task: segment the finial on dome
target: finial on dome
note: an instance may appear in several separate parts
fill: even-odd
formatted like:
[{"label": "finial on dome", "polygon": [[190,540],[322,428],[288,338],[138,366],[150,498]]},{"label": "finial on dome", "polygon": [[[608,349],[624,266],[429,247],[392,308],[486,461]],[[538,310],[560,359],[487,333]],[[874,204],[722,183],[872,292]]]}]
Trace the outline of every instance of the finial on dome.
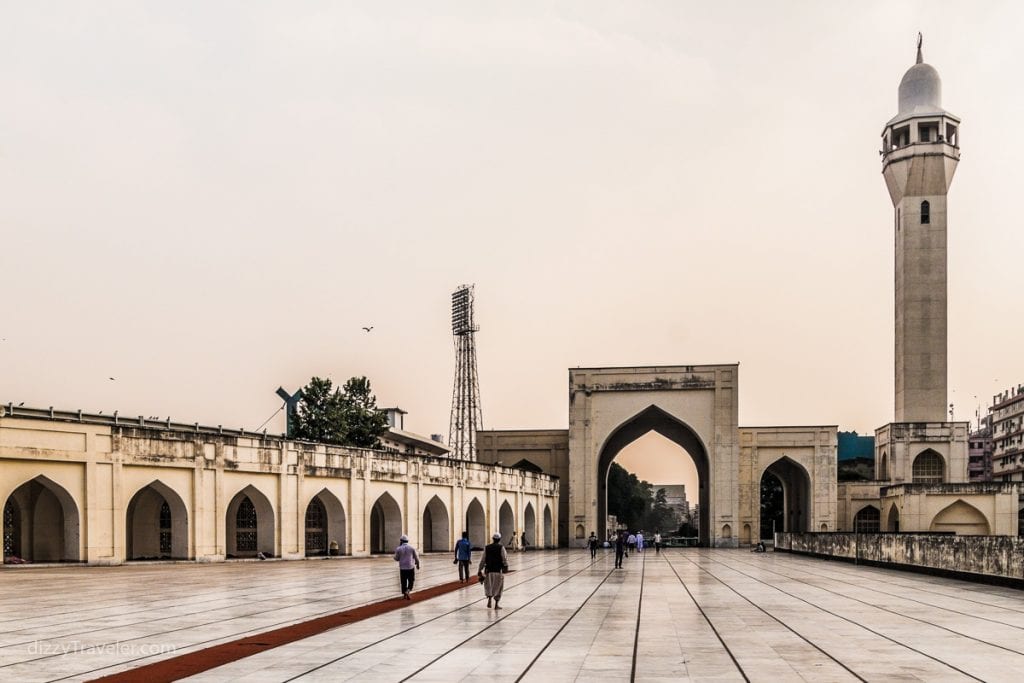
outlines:
[{"label": "finial on dome", "polygon": [[916,63],[919,64],[923,63],[922,45],[923,41],[923,35],[919,31],[917,39],[917,50]]}]

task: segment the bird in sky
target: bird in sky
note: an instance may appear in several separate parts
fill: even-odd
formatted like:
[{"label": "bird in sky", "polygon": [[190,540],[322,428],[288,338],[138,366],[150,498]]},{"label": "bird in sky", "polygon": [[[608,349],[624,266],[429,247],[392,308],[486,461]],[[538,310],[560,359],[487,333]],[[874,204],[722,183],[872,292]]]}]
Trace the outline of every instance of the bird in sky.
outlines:
[{"label": "bird in sky", "polygon": [[362,329],[366,332],[368,333],[374,329],[373,325],[368,327],[364,326]]},{"label": "bird in sky", "polygon": [[20,407],[24,406],[24,402],[22,402],[18,404],[18,407]]},{"label": "bird in sky", "polygon": [[115,378],[111,377],[109,377],[109,380],[112,381],[116,381]]}]

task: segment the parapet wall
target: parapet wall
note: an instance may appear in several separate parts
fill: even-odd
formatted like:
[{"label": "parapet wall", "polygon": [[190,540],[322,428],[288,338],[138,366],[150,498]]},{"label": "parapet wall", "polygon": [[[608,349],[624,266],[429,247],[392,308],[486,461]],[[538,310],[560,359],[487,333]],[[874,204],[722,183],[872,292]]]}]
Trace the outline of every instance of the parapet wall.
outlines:
[{"label": "parapet wall", "polygon": [[868,534],[842,533],[776,533],[775,538],[775,550],[876,565],[1007,584],[1024,587],[1024,539],[1016,536],[966,536],[950,534],[910,534],[890,533]]}]

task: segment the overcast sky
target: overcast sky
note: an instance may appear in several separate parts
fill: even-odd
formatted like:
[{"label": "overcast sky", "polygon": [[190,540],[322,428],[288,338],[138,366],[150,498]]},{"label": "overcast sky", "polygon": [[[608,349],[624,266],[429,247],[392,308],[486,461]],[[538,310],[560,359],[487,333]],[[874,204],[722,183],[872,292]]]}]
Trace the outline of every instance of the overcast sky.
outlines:
[{"label": "overcast sky", "polygon": [[916,31],[925,32],[925,57],[943,76],[945,108],[962,117],[963,159],[949,198],[950,386],[957,419],[967,419],[998,390],[1023,381],[1020,217],[1024,52],[1019,48],[1024,6],[1019,3],[861,2],[442,3],[154,2],[61,3],[0,1],[0,401],[257,428],[279,407],[278,384],[294,390],[313,376],[369,376],[380,404],[406,408],[408,429],[447,434],[454,360],[448,308],[450,292],[461,283],[476,283],[483,419],[487,428],[566,427],[569,366],[740,363],[740,423],[749,425],[830,424],[867,433],[893,418],[893,222],[878,155],[882,125],[896,113],[897,83],[913,61]]}]

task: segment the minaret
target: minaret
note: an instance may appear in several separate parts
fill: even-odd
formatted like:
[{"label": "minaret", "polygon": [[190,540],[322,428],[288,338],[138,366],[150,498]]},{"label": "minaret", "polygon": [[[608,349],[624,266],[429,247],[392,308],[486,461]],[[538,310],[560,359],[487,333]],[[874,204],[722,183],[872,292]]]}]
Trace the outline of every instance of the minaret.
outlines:
[{"label": "minaret", "polygon": [[895,423],[946,422],[947,415],[947,194],[960,157],[958,133],[960,120],[941,107],[941,80],[936,69],[924,62],[919,33],[916,63],[906,72],[899,86],[898,114],[886,124],[883,134],[882,160],[884,176],[895,212]]}]

